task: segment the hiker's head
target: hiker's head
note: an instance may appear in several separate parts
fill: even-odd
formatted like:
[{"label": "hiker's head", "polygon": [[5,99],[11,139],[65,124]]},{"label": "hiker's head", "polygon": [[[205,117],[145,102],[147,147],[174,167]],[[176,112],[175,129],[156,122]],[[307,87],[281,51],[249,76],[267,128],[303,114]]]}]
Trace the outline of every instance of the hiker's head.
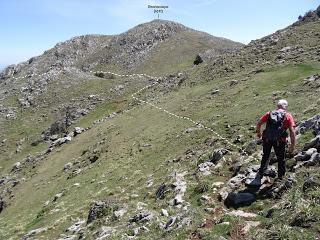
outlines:
[{"label": "hiker's head", "polygon": [[282,99],[278,101],[277,105],[278,109],[286,109],[288,105],[288,104],[287,100],[283,99]]}]

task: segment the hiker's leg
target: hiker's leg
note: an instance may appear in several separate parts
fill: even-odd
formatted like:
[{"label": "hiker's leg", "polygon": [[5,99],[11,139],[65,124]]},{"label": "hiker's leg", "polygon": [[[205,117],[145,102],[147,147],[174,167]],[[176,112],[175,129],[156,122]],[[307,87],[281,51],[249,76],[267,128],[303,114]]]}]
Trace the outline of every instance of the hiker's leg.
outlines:
[{"label": "hiker's leg", "polygon": [[276,156],[277,156],[278,164],[278,178],[280,179],[284,176],[286,171],[285,164],[285,151],[286,143],[282,141],[278,142],[274,147]]},{"label": "hiker's leg", "polygon": [[263,154],[261,163],[260,168],[258,174],[259,172],[260,176],[263,176],[263,174],[267,168],[268,167],[270,154],[272,148],[272,144],[269,142],[265,140],[263,142]]}]

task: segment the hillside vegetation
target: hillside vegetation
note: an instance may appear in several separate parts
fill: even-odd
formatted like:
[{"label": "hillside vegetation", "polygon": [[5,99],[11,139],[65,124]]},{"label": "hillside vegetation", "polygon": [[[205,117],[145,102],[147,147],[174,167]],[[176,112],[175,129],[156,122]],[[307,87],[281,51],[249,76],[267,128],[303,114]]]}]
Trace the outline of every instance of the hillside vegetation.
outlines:
[{"label": "hillside vegetation", "polygon": [[[319,35],[320,29],[319,10],[307,14],[291,26],[244,46],[234,42],[189,29],[177,23],[159,20],[137,26],[125,33],[115,36],[81,36],[61,44],[28,62],[7,68],[1,75],[0,146],[0,238],[7,239],[307,239],[318,239],[320,231],[320,188],[320,123],[319,106],[320,78]],[[252,193],[254,200],[245,206],[229,206],[225,199],[231,193],[247,192],[245,184],[256,172],[261,156],[261,148],[255,140],[255,122],[265,112],[273,109],[279,98],[286,98],[289,103],[289,110],[297,121],[298,145],[296,154],[287,158],[287,176],[279,186],[274,185],[272,176],[267,177],[260,191]],[[197,55],[204,61],[197,65],[192,65]],[[276,174],[276,168],[272,166],[269,170]]]}]

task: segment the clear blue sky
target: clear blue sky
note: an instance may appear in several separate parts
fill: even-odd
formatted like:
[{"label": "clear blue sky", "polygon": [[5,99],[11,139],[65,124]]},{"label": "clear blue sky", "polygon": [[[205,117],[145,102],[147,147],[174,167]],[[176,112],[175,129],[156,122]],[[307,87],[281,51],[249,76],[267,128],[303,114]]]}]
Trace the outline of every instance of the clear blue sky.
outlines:
[{"label": "clear blue sky", "polygon": [[6,65],[20,62],[39,54],[52,47],[57,43],[79,35],[95,33],[100,34],[115,34],[123,32],[138,24],[152,20],[156,17],[150,9],[146,8],[148,4],[155,4],[168,5],[169,9],[160,18],[176,21],[195,29],[204,31],[216,36],[221,36],[247,44],[250,40],[262,37],[288,25],[296,21],[298,16],[311,9],[315,9],[320,4],[320,0],[0,0],[0,67]]}]

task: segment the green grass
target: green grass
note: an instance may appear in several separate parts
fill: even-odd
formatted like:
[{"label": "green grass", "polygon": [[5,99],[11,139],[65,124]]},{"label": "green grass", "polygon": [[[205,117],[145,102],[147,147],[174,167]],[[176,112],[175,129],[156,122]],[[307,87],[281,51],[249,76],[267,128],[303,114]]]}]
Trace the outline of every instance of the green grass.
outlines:
[{"label": "green grass", "polygon": [[[123,233],[131,232],[136,225],[128,226],[128,219],[138,212],[137,205],[139,201],[147,204],[147,209],[159,212],[161,208],[167,208],[171,216],[181,213],[180,209],[169,206],[169,201],[175,196],[172,190],[167,192],[164,199],[155,200],[156,189],[163,182],[169,184],[173,182],[172,173],[187,171],[185,178],[188,186],[184,198],[190,204],[187,216],[193,218],[190,226],[166,232],[160,230],[158,222],[147,224],[150,232],[141,234],[138,239],[186,239],[191,236],[202,236],[202,239],[215,239],[219,236],[230,237],[243,225],[240,219],[221,215],[212,216],[204,211],[204,207],[219,207],[223,204],[217,201],[217,194],[213,192],[212,183],[216,181],[226,181],[231,175],[228,169],[231,163],[240,159],[236,149],[220,141],[212,147],[203,144],[206,138],[218,138],[212,133],[201,128],[190,133],[184,132],[188,127],[196,127],[190,121],[178,119],[143,103],[125,114],[120,112],[130,107],[133,101],[129,95],[148,83],[146,79],[129,79],[125,78],[105,79],[92,77],[82,78],[72,85],[72,76],[62,76],[58,83],[50,88],[47,95],[39,100],[47,100],[48,105],[38,111],[26,110],[16,120],[4,125],[9,147],[1,157],[1,174],[8,173],[13,163],[23,159],[29,154],[34,154],[46,148],[46,144],[42,143],[35,147],[30,146],[31,141],[38,139],[42,131],[52,123],[55,117],[50,114],[59,104],[74,101],[79,104],[91,94],[97,94],[110,100],[97,104],[95,109],[72,126],[89,127],[94,120],[104,117],[112,112],[119,112],[117,117],[109,119],[78,136],[71,142],[55,149],[46,159],[23,170],[17,178],[27,177],[15,187],[11,197],[5,199],[9,203],[0,216],[0,238],[20,237],[30,230],[42,227],[49,227],[47,231],[40,234],[35,238],[46,239],[57,239],[77,218],[86,219],[90,207],[93,201],[105,199],[111,197],[115,198],[117,207],[129,210],[122,219],[104,223],[104,218],[85,232],[87,239],[93,239],[93,232],[103,225],[113,226],[126,225],[113,239],[119,239]],[[286,65],[263,67],[264,72],[256,74],[251,72],[256,65],[228,74],[210,74],[210,64],[189,69],[192,64],[194,54],[210,46],[188,38],[188,35],[181,35],[183,42],[174,52],[171,47],[180,42],[176,39],[159,44],[163,51],[153,50],[148,62],[139,66],[135,71],[159,75],[188,69],[189,76],[183,86],[170,89],[166,94],[161,84],[141,94],[141,99],[149,93],[147,100],[152,101],[158,106],[178,115],[189,117],[206,125],[231,141],[239,134],[244,135],[246,142],[255,139],[254,131],[248,129],[262,114],[274,108],[279,97],[289,99],[289,110],[298,122],[318,113],[319,98],[317,90],[303,84],[303,79],[320,71],[320,63],[316,61],[307,61],[298,64],[292,63]],[[260,231],[260,227],[250,233],[253,239],[268,239],[268,234],[273,231],[282,239],[312,239],[319,229],[316,225],[307,230],[298,227],[288,228],[290,221],[299,211],[309,215],[319,216],[319,206],[315,203],[319,198],[319,188],[314,189],[305,194],[300,193],[306,174],[317,175],[319,171],[315,168],[298,170],[298,184],[280,200],[261,200],[242,210],[264,213],[276,203],[281,209],[270,220],[261,215],[255,219],[262,222],[261,228],[268,229],[267,233]],[[195,173],[200,162],[206,161],[209,154],[220,146],[234,151],[226,156],[226,163],[223,168],[206,177],[201,176],[196,180]],[[82,166],[82,171],[77,174],[63,171],[64,165],[69,162],[76,163]],[[119,84],[127,84],[125,94],[120,96],[110,94],[109,89]],[[200,227],[204,219],[229,221],[230,225],[214,224],[206,228]],[[15,142],[29,135],[21,153],[13,154]],[[313,136],[309,131],[299,139],[299,148]],[[203,194],[209,195],[214,200],[210,205],[199,201]],[[94,163],[89,164],[89,157],[95,152],[99,152],[99,159]],[[49,113],[47,119],[37,123],[40,114]],[[59,192],[65,192],[54,204],[52,198]],[[193,150],[197,154],[188,158],[185,154],[187,150]],[[95,70],[110,70],[108,65],[101,65]],[[230,86],[230,80],[239,80],[238,85]],[[63,91],[55,91],[63,82],[65,87]],[[145,187],[149,179],[154,183],[151,187]],[[215,89],[221,89],[217,95],[210,94]],[[113,69],[120,72],[120,68],[114,64]],[[306,40],[310,46],[316,44],[310,40]],[[47,201],[51,202],[46,208],[42,205]],[[161,220],[165,222],[167,218],[160,216]],[[287,204],[291,204],[292,208],[286,209]],[[189,49],[190,41],[195,45]],[[180,157],[181,161],[171,161]],[[76,187],[74,183],[79,183],[81,187]],[[225,128],[229,124],[232,128]],[[142,146],[149,143],[149,147]]]}]

